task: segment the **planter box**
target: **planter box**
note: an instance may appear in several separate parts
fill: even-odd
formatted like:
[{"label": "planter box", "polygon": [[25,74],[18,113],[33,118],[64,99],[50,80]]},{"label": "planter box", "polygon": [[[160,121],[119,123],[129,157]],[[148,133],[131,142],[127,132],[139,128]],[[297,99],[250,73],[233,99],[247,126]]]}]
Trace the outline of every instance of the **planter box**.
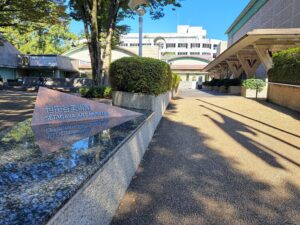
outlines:
[{"label": "planter box", "polygon": [[234,95],[241,95],[241,86],[229,86],[228,89],[228,93]]},{"label": "planter box", "polygon": [[[247,89],[244,87],[243,86],[241,90],[241,94],[243,97],[250,98],[256,98],[256,90],[253,90]],[[264,87],[263,91],[259,92],[258,91],[258,95],[257,98],[262,99],[266,99],[267,97],[267,88],[268,90],[267,86],[265,87]]]},{"label": "planter box", "polygon": [[130,108],[141,109],[150,110],[154,112],[155,122],[155,128],[156,128],[166,109],[169,103],[172,96],[171,92],[169,92],[156,96],[137,93],[133,93],[117,91],[112,93],[112,99],[113,105],[118,106]]},{"label": "planter box", "polygon": [[220,86],[219,88],[219,92],[222,93],[227,93],[228,92],[225,86]]},{"label": "planter box", "polygon": [[219,91],[219,87],[218,86],[214,86],[213,89],[215,91]]},{"label": "planter box", "polygon": [[291,85],[275,83],[268,83],[268,101],[288,108],[300,112],[300,85]]}]

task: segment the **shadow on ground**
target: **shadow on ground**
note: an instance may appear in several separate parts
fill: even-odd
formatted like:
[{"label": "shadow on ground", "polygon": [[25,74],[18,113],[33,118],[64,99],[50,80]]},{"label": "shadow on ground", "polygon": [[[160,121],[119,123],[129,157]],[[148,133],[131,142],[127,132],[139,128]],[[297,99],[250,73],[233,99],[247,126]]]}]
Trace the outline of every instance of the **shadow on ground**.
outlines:
[{"label": "shadow on ground", "polygon": [[15,123],[23,121],[31,117],[32,114],[34,109],[34,105],[36,97],[36,93],[32,93],[17,91],[0,91],[0,133],[5,130],[13,126]]},{"label": "shadow on ground", "polygon": [[[125,196],[111,224],[115,225],[170,224],[192,224],[265,225],[293,225],[300,224],[300,186],[287,180],[282,180],[282,190],[278,191],[266,180],[262,177],[257,177],[252,174],[237,169],[239,162],[232,158],[223,156],[218,150],[207,144],[211,138],[196,128],[188,125],[170,120],[168,116],[177,113],[176,104],[172,104],[168,110],[167,117],[163,118],[140,167]],[[278,172],[288,170],[276,159],[281,158],[299,169],[299,163],[294,159],[289,158],[247,137],[244,133],[256,134],[249,126],[234,119],[209,106],[199,106],[214,113],[222,118],[224,122],[220,122],[209,115],[206,115],[216,126],[229,135],[238,143]],[[255,167],[256,160],[254,161],[248,166]],[[276,174],[269,174],[265,176],[276,176]],[[288,132],[296,137],[299,135]],[[263,124],[267,126],[273,125]]]}]

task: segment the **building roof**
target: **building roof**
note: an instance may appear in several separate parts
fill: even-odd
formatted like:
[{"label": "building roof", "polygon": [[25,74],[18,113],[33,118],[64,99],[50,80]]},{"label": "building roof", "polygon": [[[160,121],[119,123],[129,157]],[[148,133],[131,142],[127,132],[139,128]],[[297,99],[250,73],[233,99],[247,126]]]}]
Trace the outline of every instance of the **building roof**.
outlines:
[{"label": "building roof", "polygon": [[0,48],[0,67],[15,68],[17,67],[17,54],[21,54],[22,53],[18,50],[10,43],[0,34],[0,43],[1,41]]},{"label": "building roof", "polygon": [[213,61],[207,65],[203,70],[208,72],[208,71],[212,70],[220,65],[227,64],[227,61],[237,60],[237,54],[240,53],[245,54],[250,56],[254,54],[257,54],[255,48],[257,46],[267,48],[271,52],[275,52],[294,47],[300,46],[300,28],[291,28],[289,29],[256,29],[248,33],[241,38],[221,54]]}]

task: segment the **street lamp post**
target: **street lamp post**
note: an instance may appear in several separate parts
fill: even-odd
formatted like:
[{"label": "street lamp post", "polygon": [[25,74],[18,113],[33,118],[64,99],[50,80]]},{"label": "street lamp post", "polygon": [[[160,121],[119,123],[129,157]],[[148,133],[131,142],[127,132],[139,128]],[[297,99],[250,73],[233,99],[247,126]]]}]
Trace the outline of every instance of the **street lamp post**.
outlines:
[{"label": "street lamp post", "polygon": [[137,10],[137,12],[139,16],[139,56],[142,57],[143,53],[142,54],[143,44],[143,16],[144,16],[146,12],[144,8],[143,7],[139,7]]},{"label": "street lamp post", "polygon": [[132,10],[136,10],[137,13],[139,17],[139,56],[142,57],[143,37],[142,38],[143,30],[143,16],[144,16],[146,12],[142,5],[146,5],[148,4],[148,0],[130,0],[128,4],[128,5],[131,9]]}]

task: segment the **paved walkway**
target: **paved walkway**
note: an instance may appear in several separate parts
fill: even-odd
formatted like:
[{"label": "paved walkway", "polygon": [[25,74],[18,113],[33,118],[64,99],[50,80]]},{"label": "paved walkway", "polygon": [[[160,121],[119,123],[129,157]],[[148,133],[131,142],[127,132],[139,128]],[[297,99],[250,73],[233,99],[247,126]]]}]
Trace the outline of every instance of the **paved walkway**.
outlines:
[{"label": "paved walkway", "polygon": [[211,97],[201,92],[191,97],[184,93],[186,97],[175,100],[163,118],[147,151],[135,177],[130,186],[112,222],[113,225],[146,225],[150,224],[181,225],[208,224],[223,225],[283,225],[300,224],[300,114],[266,103],[262,103],[240,97]]}]

